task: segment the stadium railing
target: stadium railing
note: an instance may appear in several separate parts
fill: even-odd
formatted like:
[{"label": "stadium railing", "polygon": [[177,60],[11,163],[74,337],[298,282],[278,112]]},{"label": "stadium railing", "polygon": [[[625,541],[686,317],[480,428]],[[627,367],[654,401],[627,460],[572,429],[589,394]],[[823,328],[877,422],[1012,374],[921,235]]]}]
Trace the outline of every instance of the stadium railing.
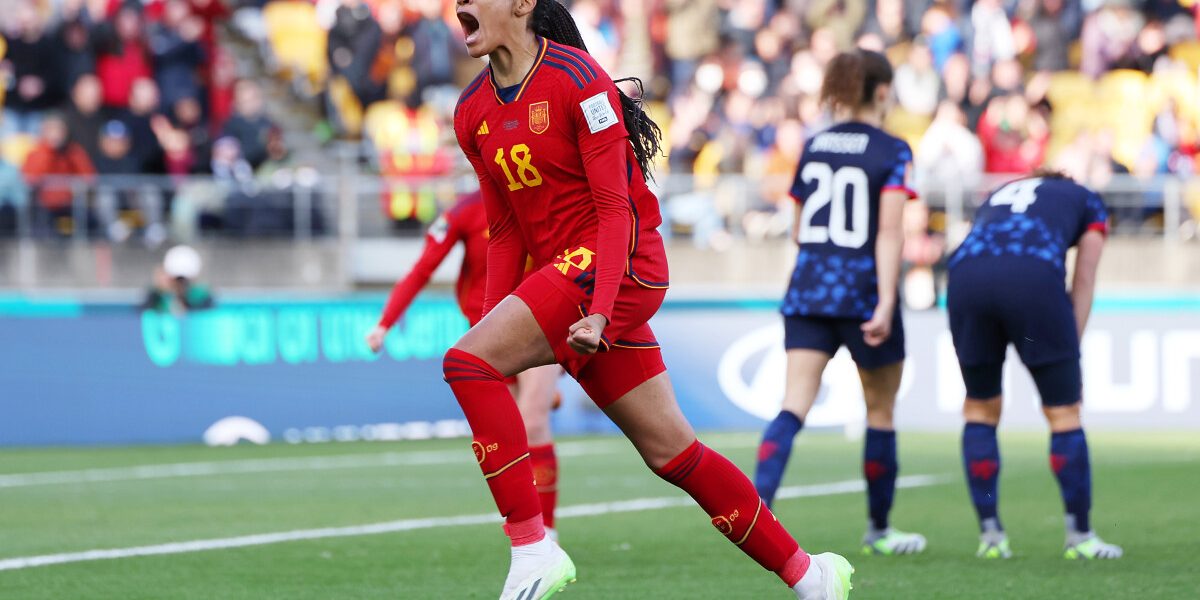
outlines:
[{"label": "stadium railing", "polygon": [[[352,263],[380,259],[389,248],[418,246],[424,227],[459,194],[472,190],[474,178],[466,174],[442,177],[383,178],[364,172],[355,161],[346,161],[332,169],[294,168],[243,181],[204,177],[130,176],[46,177],[33,187],[25,204],[16,207],[0,196],[0,247],[17,260],[0,260],[0,287],[22,287],[44,279],[28,269],[50,268],[44,260],[32,260],[24,255],[69,243],[80,248],[129,239],[120,255],[128,260],[139,251],[152,258],[161,244],[177,242],[248,247],[268,242],[279,250],[288,243],[320,248],[330,262],[352,264],[320,282],[343,288],[363,282]],[[792,203],[786,195],[791,178],[752,178],[740,175],[701,176],[661,174],[653,186],[663,200],[664,232],[674,244],[690,245],[701,251],[719,251],[735,245],[780,245],[792,223]],[[1200,212],[1200,176],[1187,179],[1165,176],[1145,180],[1117,175],[1100,189],[1112,214],[1115,237],[1175,244],[1195,238]],[[948,251],[965,235],[972,215],[991,189],[1014,176],[988,175],[970,185],[925,183],[917,187],[931,209],[930,229],[946,236]],[[70,202],[49,212],[39,203],[40,191],[52,187],[70,190]],[[377,251],[362,253],[361,248],[372,243]]]}]

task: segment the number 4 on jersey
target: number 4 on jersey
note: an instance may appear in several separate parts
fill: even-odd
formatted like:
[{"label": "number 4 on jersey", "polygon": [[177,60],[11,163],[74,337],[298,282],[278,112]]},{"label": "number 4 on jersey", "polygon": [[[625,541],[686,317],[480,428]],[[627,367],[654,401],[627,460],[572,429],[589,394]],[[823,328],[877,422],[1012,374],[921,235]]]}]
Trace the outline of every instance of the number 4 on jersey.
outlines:
[{"label": "number 4 on jersey", "polygon": [[1022,180],[1008,184],[999,190],[991,197],[990,204],[994,206],[1002,206],[1009,205],[1012,213],[1023,213],[1037,200],[1036,189],[1042,182],[1041,178]]}]

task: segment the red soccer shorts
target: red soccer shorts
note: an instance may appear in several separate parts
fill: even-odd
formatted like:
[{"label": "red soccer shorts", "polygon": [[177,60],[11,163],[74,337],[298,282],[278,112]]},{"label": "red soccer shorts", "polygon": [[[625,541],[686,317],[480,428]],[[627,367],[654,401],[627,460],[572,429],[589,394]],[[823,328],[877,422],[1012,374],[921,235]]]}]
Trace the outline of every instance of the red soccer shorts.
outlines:
[{"label": "red soccer shorts", "polygon": [[552,348],[557,362],[565,368],[599,407],[604,408],[649,379],[665,371],[660,349],[648,322],[660,307],[665,296],[665,290],[642,287],[627,277],[623,280],[612,313],[612,319],[602,335],[600,351],[593,355],[579,354],[567,344],[569,327],[585,316],[590,296],[590,287],[578,285],[553,265],[548,265],[528,276],[513,294],[528,305]]}]

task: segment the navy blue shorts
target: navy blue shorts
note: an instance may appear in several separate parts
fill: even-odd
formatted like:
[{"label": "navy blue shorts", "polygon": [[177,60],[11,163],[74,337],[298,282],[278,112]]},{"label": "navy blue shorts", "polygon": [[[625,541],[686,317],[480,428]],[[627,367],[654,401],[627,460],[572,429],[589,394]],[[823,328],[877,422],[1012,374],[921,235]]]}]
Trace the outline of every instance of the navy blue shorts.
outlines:
[{"label": "navy blue shorts", "polygon": [[948,308],[952,337],[970,398],[989,398],[999,395],[1001,374],[1008,344],[1013,344],[1022,361],[1034,376],[1044,403],[1052,405],[1068,404],[1077,401],[1081,394],[1081,376],[1079,372],[1079,340],[1072,303],[1066,291],[1063,275],[1050,265],[1038,259],[997,258],[975,258],[958,264],[950,271],[947,292]]},{"label": "navy blue shorts", "polygon": [[905,342],[903,324],[900,311],[895,310],[891,336],[879,347],[871,347],[865,343],[861,326],[865,321],[858,319],[811,316],[784,316],[785,336],[785,350],[806,349],[821,351],[832,356],[842,346],[846,346],[855,362],[860,368],[869,370],[901,362],[905,359]]}]

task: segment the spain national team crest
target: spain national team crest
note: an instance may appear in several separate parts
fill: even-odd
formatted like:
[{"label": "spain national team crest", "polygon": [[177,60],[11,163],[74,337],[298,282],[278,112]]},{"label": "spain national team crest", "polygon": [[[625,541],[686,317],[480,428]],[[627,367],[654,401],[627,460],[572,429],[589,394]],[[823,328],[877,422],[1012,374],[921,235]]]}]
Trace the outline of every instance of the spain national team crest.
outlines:
[{"label": "spain national team crest", "polygon": [[531,131],[535,134],[541,134],[548,130],[550,125],[549,106],[549,101],[542,101],[530,105],[529,110],[529,126]]}]

